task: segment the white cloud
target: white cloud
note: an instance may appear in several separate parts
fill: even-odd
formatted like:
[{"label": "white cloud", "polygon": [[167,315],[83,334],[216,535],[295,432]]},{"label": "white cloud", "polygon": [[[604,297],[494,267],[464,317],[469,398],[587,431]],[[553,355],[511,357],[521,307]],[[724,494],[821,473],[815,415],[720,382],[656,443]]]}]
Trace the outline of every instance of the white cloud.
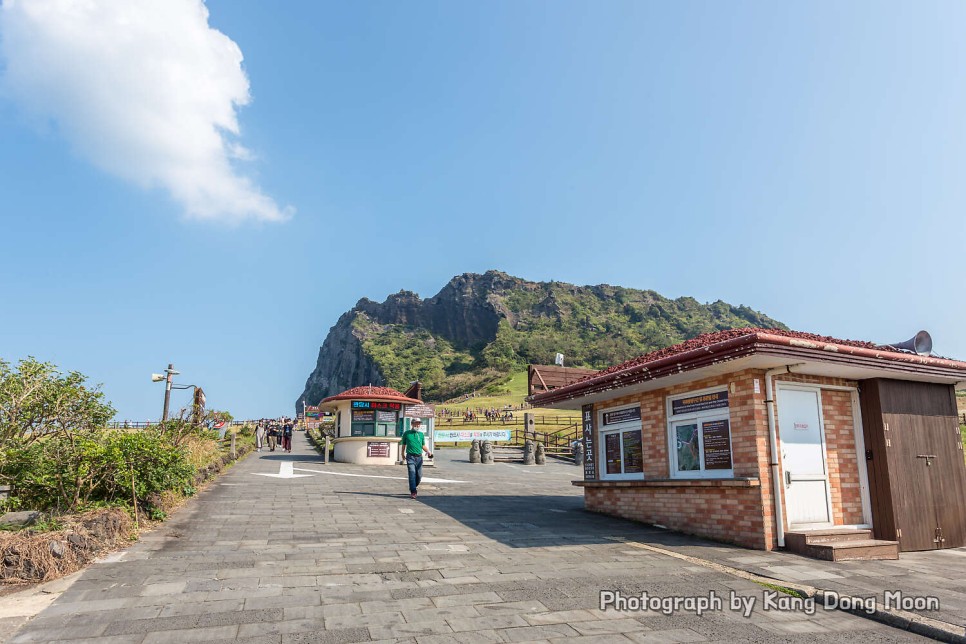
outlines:
[{"label": "white cloud", "polygon": [[34,115],[53,120],[77,151],[104,170],[145,187],[163,187],[194,217],[215,220],[240,221],[248,219],[271,221],[287,219],[292,209],[282,209],[249,178],[240,173],[236,163],[251,160],[253,154],[239,143],[237,108],[250,102],[249,81],[242,67],[243,56],[236,42],[208,25],[208,11],[202,0],[3,0],[0,9],[0,52],[5,62],[3,90]]}]

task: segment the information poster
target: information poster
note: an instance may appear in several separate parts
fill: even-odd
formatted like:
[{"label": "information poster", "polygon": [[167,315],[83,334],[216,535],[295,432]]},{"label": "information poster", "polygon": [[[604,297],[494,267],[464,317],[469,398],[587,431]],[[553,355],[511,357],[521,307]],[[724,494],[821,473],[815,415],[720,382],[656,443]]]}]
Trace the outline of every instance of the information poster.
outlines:
[{"label": "information poster", "polygon": [[405,408],[404,416],[410,418],[417,418],[421,419],[432,418],[435,414],[435,407],[431,405],[419,404],[421,405],[410,405]]},{"label": "information poster", "polygon": [[675,429],[676,446],[677,454],[677,469],[680,471],[700,470],[698,426],[697,423],[686,424],[677,425]]},{"label": "information poster", "polygon": [[638,430],[623,432],[622,436],[623,450],[623,473],[627,474],[636,473],[643,473],[642,431]]},{"label": "information poster", "polygon": [[732,470],[732,461],[730,443],[730,434],[729,421],[725,419],[702,422],[702,428],[704,451],[704,470]]},{"label": "information poster", "polygon": [[605,452],[606,474],[622,474],[622,464],[620,438],[620,433],[613,433],[605,436]]},{"label": "information poster", "polygon": [[367,457],[377,457],[386,458],[390,456],[390,442],[367,442]]},{"label": "information poster", "polygon": [[352,412],[352,422],[375,422],[375,411],[359,411],[357,410]]},{"label": "information poster", "polygon": [[582,435],[585,459],[584,462],[584,480],[597,480],[595,439],[594,426],[594,417],[593,404],[582,406]]},{"label": "information poster", "polygon": [[376,411],[376,418],[378,422],[384,422],[395,423],[397,419],[396,412],[390,411]]}]

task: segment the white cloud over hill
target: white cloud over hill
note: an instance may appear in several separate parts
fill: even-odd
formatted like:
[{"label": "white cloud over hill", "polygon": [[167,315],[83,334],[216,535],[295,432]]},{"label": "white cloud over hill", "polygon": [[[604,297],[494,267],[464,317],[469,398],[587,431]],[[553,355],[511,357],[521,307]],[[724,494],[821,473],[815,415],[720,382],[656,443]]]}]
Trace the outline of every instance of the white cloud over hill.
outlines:
[{"label": "white cloud over hill", "polygon": [[243,69],[241,48],[227,36],[208,25],[208,11],[202,0],[4,0],[0,9],[0,54],[3,60],[3,91],[34,116],[53,121],[78,152],[104,170],[144,187],[164,187],[191,217],[234,222],[249,220],[276,221],[288,218],[291,208],[282,208],[237,168],[253,155],[240,144],[237,109],[250,101],[249,82]]}]

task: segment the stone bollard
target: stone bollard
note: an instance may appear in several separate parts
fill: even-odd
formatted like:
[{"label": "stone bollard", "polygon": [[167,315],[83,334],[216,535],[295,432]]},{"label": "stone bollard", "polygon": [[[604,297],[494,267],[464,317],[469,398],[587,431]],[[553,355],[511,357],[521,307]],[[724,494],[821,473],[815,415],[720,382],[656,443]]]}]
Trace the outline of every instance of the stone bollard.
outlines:
[{"label": "stone bollard", "polygon": [[533,441],[527,440],[524,445],[523,453],[524,465],[535,465],[535,452],[534,445]]},{"label": "stone bollard", "polygon": [[471,444],[469,455],[469,462],[472,464],[477,464],[481,463],[481,449],[479,440],[474,439]]},{"label": "stone bollard", "polygon": [[584,455],[584,448],[582,443],[578,443],[573,449],[573,453],[574,461],[575,465],[580,466],[584,465],[585,456]]},{"label": "stone bollard", "polygon": [[480,450],[481,452],[481,463],[486,464],[492,464],[494,461],[492,450],[492,444],[488,440],[482,442]]},{"label": "stone bollard", "polygon": [[328,464],[329,460],[330,438],[327,434],[324,438],[323,460],[323,464]]},{"label": "stone bollard", "polygon": [[544,465],[546,461],[545,450],[545,446],[541,443],[537,443],[534,455],[535,465]]}]

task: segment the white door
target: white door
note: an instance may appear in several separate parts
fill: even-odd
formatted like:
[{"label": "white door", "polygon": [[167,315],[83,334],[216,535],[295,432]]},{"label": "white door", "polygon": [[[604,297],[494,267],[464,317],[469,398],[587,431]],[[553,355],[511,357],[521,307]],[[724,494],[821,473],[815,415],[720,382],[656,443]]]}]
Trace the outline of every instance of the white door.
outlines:
[{"label": "white door", "polygon": [[779,424],[785,491],[785,501],[788,524],[791,529],[826,527],[832,525],[830,490],[826,462],[825,444],[821,410],[821,397],[819,389],[791,388],[779,388],[778,406]]}]

